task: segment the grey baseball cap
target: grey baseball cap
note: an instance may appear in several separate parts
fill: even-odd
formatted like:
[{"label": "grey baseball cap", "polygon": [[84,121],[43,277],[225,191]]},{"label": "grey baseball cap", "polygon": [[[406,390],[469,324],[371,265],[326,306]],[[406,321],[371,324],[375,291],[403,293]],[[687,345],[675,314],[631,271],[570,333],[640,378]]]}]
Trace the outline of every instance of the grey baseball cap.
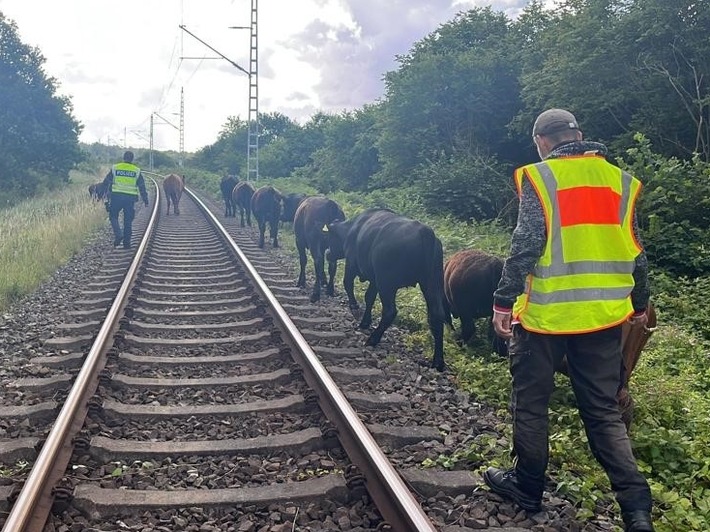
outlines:
[{"label": "grey baseball cap", "polygon": [[547,135],[559,132],[568,129],[580,130],[579,125],[574,115],[568,111],[563,109],[554,108],[545,111],[539,115],[535,121],[533,128],[533,136],[538,135]]}]

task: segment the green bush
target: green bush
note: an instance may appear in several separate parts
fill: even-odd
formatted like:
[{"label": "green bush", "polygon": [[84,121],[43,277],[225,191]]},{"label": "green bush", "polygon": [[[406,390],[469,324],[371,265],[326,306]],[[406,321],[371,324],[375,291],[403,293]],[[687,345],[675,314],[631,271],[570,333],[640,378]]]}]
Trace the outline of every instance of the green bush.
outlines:
[{"label": "green bush", "polygon": [[424,206],[430,213],[448,215],[460,220],[492,220],[507,212],[506,206],[511,207],[514,203],[515,193],[510,173],[507,168],[500,164],[493,157],[475,156],[462,153],[439,159],[419,167],[417,171],[418,191]]},{"label": "green bush", "polygon": [[636,134],[637,146],[627,150],[627,158],[619,164],[645,184],[638,203],[638,215],[645,247],[650,261],[655,265],[677,275],[698,276],[710,273],[710,242],[707,235],[710,228],[710,165],[697,156],[690,160],[667,159],[652,152],[650,142],[642,134]]}]

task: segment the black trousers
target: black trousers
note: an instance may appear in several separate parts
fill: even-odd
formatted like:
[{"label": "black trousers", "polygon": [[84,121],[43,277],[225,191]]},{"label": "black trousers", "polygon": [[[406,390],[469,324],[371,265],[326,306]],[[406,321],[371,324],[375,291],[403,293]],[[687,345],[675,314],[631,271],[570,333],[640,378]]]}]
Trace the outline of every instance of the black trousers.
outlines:
[{"label": "black trousers", "polygon": [[516,477],[521,488],[532,496],[542,496],[549,456],[548,441],[548,404],[554,388],[554,374],[566,353],[569,374],[589,443],[594,456],[607,473],[622,511],[651,510],[652,499],[647,481],[639,472],[615,396],[621,383],[622,354],[621,349],[621,326],[585,334],[555,335],[532,333],[515,324],[509,346],[510,369],[513,380],[511,407],[513,415],[513,447]]},{"label": "black trousers", "polygon": [[[131,243],[132,231],[132,223],[135,216],[135,204],[137,200],[136,196],[125,194],[112,194],[109,207],[109,219],[113,230],[115,241],[118,242],[122,240],[124,247],[129,247]],[[119,223],[119,213],[123,210],[123,230]]]}]

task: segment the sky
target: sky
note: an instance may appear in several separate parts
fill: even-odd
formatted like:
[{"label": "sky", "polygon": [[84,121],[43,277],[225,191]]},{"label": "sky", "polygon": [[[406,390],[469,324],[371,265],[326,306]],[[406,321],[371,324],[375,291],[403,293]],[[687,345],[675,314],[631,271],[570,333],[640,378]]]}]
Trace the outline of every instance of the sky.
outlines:
[{"label": "sky", "polygon": [[[184,103],[184,148],[188,153],[215,142],[228,117],[235,116],[248,120],[249,77],[228,61],[250,70],[250,46],[251,0],[0,0],[0,12],[16,23],[23,43],[39,48],[45,58],[45,73],[57,80],[59,94],[71,97],[75,116],[84,126],[79,140],[137,148],[149,147],[151,115],[153,119],[153,142],[156,150],[179,150],[181,91]],[[515,18],[529,0],[260,0],[257,13],[258,99],[259,113],[281,113],[302,124],[318,111],[337,113],[373,103],[384,96],[383,74],[397,68],[396,56],[408,53],[414,44],[462,11],[486,4]],[[227,61],[182,29],[181,25],[230,60]]]}]

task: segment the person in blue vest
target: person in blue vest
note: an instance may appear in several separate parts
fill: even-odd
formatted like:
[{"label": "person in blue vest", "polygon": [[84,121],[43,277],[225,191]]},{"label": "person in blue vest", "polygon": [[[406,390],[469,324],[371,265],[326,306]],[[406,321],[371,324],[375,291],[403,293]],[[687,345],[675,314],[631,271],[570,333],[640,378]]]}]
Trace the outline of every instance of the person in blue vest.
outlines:
[{"label": "person in blue vest", "polygon": [[510,470],[487,468],[483,479],[492,491],[510,499],[527,511],[540,511],[549,456],[548,439],[548,404],[554,388],[554,374],[566,354],[571,382],[592,453],[607,473],[621,510],[626,532],[653,532],[651,513],[652,499],[648,483],[638,468],[616,398],[622,375],[622,324],[627,321],[634,327],[646,326],[649,291],[647,258],[639,241],[635,205],[642,183],[605,159],[607,148],[600,143],[585,141],[574,114],[562,109],[550,109],[538,115],[533,127],[533,136],[541,161],[516,169],[514,176],[519,198],[518,222],[512,236],[511,250],[494,297],[494,327],[497,334],[508,342],[509,364],[512,380],[513,449],[514,465]]},{"label": "person in blue vest", "polygon": [[[123,156],[123,162],[114,165],[103,180],[104,189],[109,191],[107,206],[110,221],[114,235],[114,248],[123,244],[124,249],[131,249],[132,225],[135,214],[135,204],[138,200],[139,194],[147,208],[149,202],[144,179],[139,167],[133,164],[134,154],[130,151],[126,151]],[[123,228],[121,228],[118,217],[123,210]]]}]

